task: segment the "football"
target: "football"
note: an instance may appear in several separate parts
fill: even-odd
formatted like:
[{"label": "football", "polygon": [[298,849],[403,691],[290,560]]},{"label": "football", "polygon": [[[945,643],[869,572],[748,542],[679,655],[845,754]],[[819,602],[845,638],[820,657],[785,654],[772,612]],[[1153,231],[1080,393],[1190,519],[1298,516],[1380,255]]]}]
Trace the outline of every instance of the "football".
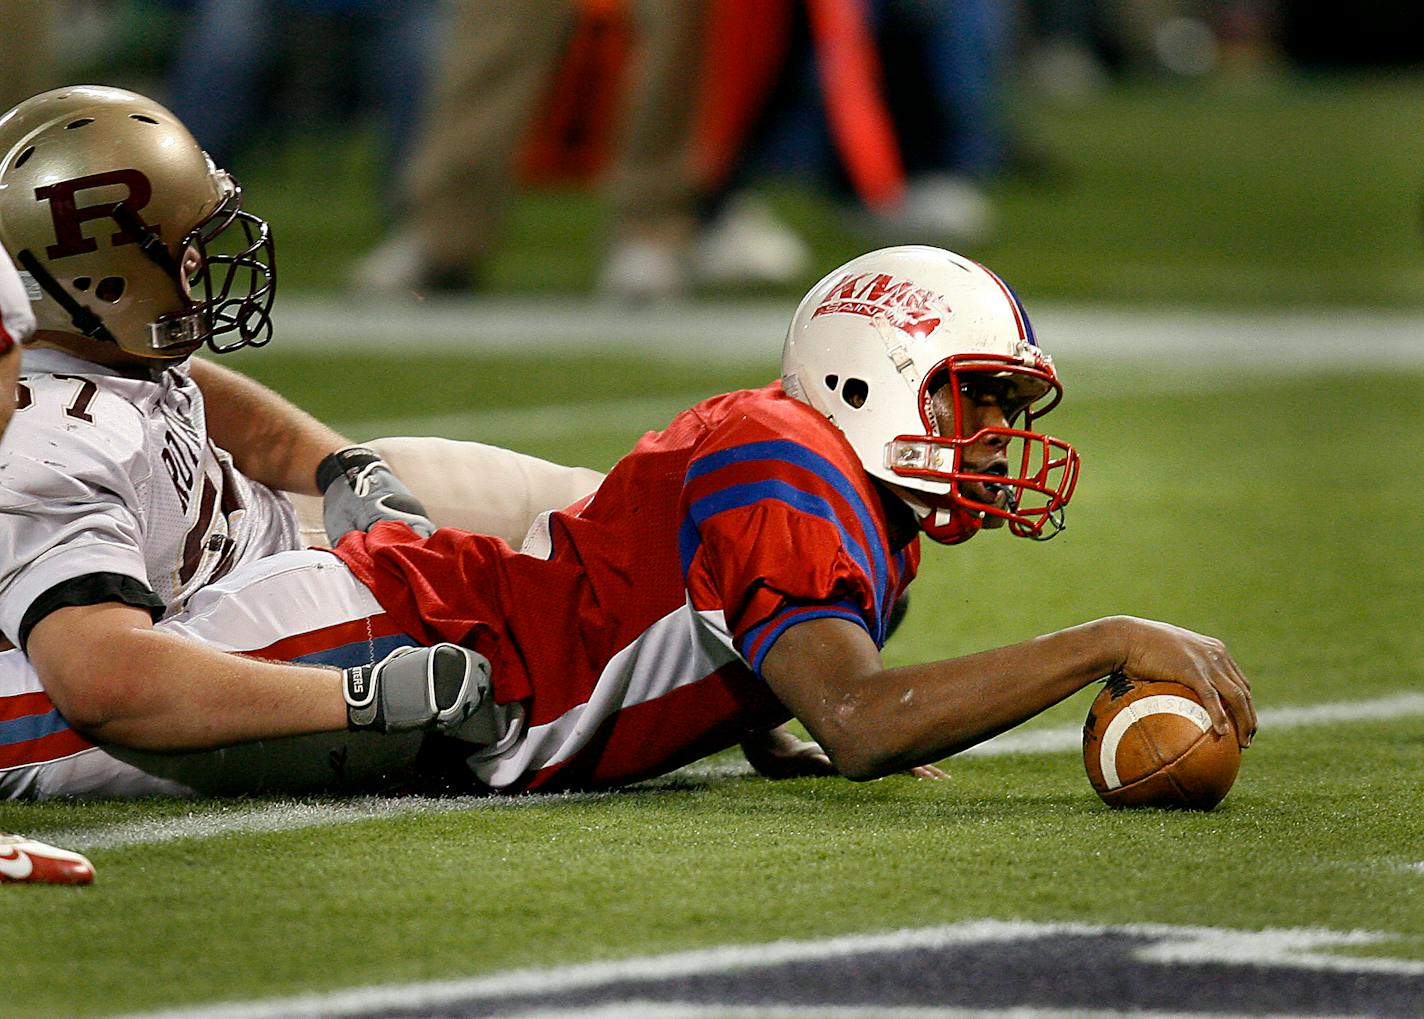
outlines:
[{"label": "football", "polygon": [[1224,798],[1237,776],[1241,756],[1234,729],[1221,736],[1214,734],[1208,713],[1191,689],[1171,682],[1136,682],[1121,674],[1110,677],[1090,708],[1082,734],[1084,762],[1090,783],[1103,801],[1113,807],[1156,807],[1210,810]]}]

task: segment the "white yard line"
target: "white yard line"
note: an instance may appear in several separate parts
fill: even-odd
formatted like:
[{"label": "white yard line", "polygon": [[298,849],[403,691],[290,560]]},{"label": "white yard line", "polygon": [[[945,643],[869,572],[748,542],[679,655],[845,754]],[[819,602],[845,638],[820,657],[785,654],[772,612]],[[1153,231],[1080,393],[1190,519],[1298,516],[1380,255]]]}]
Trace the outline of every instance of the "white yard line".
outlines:
[{"label": "white yard line", "polygon": [[[1259,314],[1173,309],[1133,309],[1049,304],[1034,314],[1038,337],[1057,358],[1078,397],[1126,386],[1136,396],[1201,388],[1203,371],[1213,371],[1211,386],[1218,391],[1260,378],[1384,366],[1424,366],[1424,316],[1407,312],[1332,310]],[[632,350],[712,364],[762,364],[768,381],[775,373],[787,321],[795,302],[699,302],[632,309],[591,301],[509,299],[455,300],[368,306],[341,301],[296,297],[280,306],[277,350],[350,349],[522,352]],[[334,421],[344,432],[361,437],[425,434],[519,444],[598,432],[623,433],[657,427],[708,393],[684,392],[676,395],[421,415]]]},{"label": "white yard line", "polygon": [[[660,356],[719,362],[757,360],[775,363],[796,300],[687,302],[636,308],[596,301],[556,298],[493,298],[369,304],[299,295],[283,297],[277,308],[278,345],[290,349],[325,348],[399,350],[471,349],[508,352],[560,349],[636,348],[656,351]],[[1253,313],[1187,308],[1131,308],[1030,301],[1030,309],[1039,338],[1055,355],[1199,364],[1253,364],[1290,373],[1311,366],[1358,366],[1366,356],[1373,363],[1424,364],[1424,315],[1410,311],[1338,308]]]},{"label": "white yard line", "polygon": [[[1424,693],[1409,692],[1371,700],[1324,703],[1308,706],[1259,710],[1260,731],[1268,735],[1272,732],[1304,726],[1356,721],[1383,720],[1424,715]],[[1081,748],[1082,727],[1058,727],[1008,732],[962,752],[959,756],[993,756],[1063,752]]]},{"label": "white yard line", "polygon": [[[83,851],[162,843],[185,839],[206,839],[241,833],[278,832],[372,820],[418,812],[454,812],[475,809],[509,809],[547,805],[562,799],[585,801],[611,795],[606,793],[516,797],[392,798],[361,797],[339,802],[289,800],[256,802],[196,801],[194,809],[180,817],[133,821],[37,833],[48,842]],[[1312,725],[1330,725],[1352,721],[1385,720],[1424,715],[1424,693],[1403,693],[1383,698],[1261,710],[1260,718],[1262,734]],[[959,757],[1061,753],[1078,750],[1082,744],[1080,727],[1057,727],[1009,732],[961,753]],[[668,777],[706,781],[748,775],[748,765],[716,761],[692,765]]]}]

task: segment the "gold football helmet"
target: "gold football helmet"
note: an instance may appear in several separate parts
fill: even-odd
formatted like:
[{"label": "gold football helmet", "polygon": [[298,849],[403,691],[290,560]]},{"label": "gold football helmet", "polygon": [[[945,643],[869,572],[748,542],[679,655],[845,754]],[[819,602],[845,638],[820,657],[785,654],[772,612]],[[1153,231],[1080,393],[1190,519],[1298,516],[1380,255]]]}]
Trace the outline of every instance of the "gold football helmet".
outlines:
[{"label": "gold football helmet", "polygon": [[34,96],[0,117],[0,241],[28,280],[39,329],[75,334],[114,344],[133,355],[160,360],[181,360],[205,342],[215,353],[264,344],[271,338],[270,310],[275,291],[275,265],[271,233],[265,221],[241,209],[241,189],[228,173],[217,168],[180,121],[163,106],[132,92],[101,86],[72,86]]}]

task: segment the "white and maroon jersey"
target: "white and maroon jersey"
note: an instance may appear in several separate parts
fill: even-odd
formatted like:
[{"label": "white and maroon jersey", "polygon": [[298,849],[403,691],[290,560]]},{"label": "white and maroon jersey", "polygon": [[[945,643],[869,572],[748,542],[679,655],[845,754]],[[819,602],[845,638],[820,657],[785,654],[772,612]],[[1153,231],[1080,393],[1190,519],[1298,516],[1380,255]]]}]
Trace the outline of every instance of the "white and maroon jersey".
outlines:
[{"label": "white and maroon jersey", "polygon": [[765,655],[786,627],[817,617],[847,618],[883,644],[891,609],[917,569],[919,544],[892,549],[881,503],[851,447],[828,419],[773,386],[715,397],[680,415],[661,433],[649,433],[613,470],[592,498],[540,521],[520,554],[500,540],[445,528],[423,541],[404,525],[386,524],[345,537],[336,552],[386,609],[381,626],[427,643],[445,639],[471,646],[491,659],[496,702],[517,706],[524,720],[511,739],[468,761],[476,777],[496,790],[598,788],[655,776],[728,746],[790,717],[759,675]]},{"label": "white and maroon jersey", "polygon": [[0,247],[0,355],[4,354],[14,345],[24,342],[32,333],[35,327],[35,318],[25,289],[6,251]]},{"label": "white and maroon jersey", "polygon": [[294,511],[285,497],[239,475],[227,453],[215,447],[207,436],[202,395],[184,365],[136,378],[47,348],[25,351],[14,419],[0,443],[0,632],[17,644],[26,614],[41,595],[98,574],[130,579],[157,596],[143,601],[159,615],[177,611],[193,593],[243,562],[300,546]]}]

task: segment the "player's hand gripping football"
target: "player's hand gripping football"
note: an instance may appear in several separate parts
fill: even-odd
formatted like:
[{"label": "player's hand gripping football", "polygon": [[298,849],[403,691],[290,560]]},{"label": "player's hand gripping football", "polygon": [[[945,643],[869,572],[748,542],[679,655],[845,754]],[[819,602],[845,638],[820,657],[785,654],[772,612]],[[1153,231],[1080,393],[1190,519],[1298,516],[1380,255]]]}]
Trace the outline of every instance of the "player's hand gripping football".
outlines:
[{"label": "player's hand gripping football", "polygon": [[1251,696],[1250,684],[1231,654],[1220,640],[1169,624],[1132,617],[1117,617],[1122,633],[1121,670],[1133,679],[1175,682],[1187,686],[1195,692],[1212,719],[1214,731],[1224,735],[1228,730],[1228,719],[1234,726],[1238,742],[1243,748],[1250,745],[1257,728],[1257,717]]},{"label": "player's hand gripping football", "polygon": [[443,642],[428,648],[398,648],[379,663],[345,669],[342,677],[350,729],[392,732],[426,729],[448,733],[457,728],[492,699],[489,662],[480,654],[456,645]]},{"label": "player's hand gripping football", "polygon": [[374,450],[365,447],[353,446],[336,451],[323,459],[317,470],[316,482],[323,495],[323,524],[333,546],[347,533],[353,530],[365,531],[381,520],[403,521],[422,536],[428,536],[436,529],[423,506]]}]

